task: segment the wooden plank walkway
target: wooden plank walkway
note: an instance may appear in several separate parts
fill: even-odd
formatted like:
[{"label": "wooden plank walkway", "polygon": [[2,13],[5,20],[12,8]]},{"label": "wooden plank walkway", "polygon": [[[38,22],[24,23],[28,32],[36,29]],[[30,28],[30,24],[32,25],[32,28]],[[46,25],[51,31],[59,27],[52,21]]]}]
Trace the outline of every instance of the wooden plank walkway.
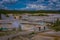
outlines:
[{"label": "wooden plank walkway", "polygon": [[12,34],[8,36],[4,36],[0,37],[0,40],[12,40],[12,38],[22,35],[27,35],[32,32],[20,32],[16,34]]}]

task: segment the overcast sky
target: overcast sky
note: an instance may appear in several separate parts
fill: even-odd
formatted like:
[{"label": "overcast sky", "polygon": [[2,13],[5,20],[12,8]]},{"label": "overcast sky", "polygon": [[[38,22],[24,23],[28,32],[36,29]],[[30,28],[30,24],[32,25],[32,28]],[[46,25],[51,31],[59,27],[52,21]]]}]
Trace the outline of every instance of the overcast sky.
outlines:
[{"label": "overcast sky", "polygon": [[17,10],[60,10],[60,0],[0,0],[0,9],[4,9]]}]

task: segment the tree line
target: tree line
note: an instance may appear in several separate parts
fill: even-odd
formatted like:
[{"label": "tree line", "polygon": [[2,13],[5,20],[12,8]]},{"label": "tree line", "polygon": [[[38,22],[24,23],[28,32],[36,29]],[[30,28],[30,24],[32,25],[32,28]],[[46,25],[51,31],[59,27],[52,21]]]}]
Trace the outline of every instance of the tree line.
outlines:
[{"label": "tree line", "polygon": [[21,13],[19,14],[28,13],[32,13],[30,14],[37,13],[60,13],[60,10],[34,10],[36,11],[32,10],[34,11],[29,10],[31,11],[25,10],[6,10],[0,9],[0,15],[2,13],[6,14],[7,13],[14,13],[12,14]]}]

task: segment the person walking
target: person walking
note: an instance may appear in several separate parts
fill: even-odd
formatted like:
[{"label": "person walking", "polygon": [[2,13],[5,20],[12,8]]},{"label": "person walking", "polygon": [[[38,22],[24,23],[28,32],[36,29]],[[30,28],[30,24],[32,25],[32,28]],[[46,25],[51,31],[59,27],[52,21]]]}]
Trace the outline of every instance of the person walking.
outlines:
[{"label": "person walking", "polygon": [[44,31],[46,29],[44,25]]}]

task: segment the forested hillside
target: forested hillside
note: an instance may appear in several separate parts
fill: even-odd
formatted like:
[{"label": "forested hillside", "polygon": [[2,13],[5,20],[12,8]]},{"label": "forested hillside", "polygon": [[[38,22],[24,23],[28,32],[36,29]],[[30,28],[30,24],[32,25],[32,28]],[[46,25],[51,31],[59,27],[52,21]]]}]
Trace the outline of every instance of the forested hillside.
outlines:
[{"label": "forested hillside", "polygon": [[20,10],[5,10],[1,9],[0,11],[0,15],[2,13],[21,13],[19,14],[26,13],[60,13],[60,10],[44,10],[32,11],[22,10],[24,11]]}]

